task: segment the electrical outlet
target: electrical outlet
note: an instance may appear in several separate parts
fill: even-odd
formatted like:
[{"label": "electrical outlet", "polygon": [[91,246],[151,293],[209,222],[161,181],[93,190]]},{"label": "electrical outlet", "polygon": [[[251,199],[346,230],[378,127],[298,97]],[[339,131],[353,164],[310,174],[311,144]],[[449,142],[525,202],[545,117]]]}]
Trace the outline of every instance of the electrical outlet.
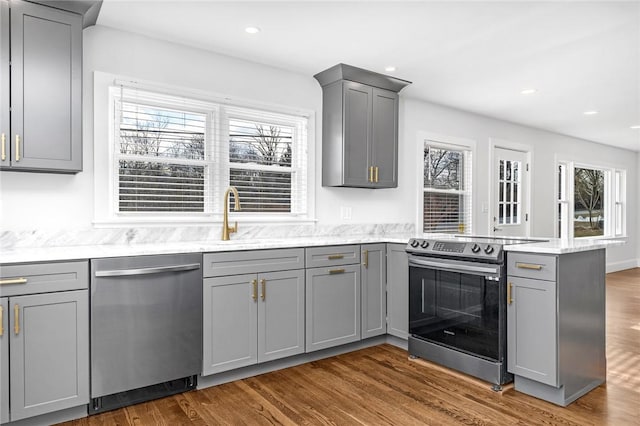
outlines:
[{"label": "electrical outlet", "polygon": [[352,207],[342,206],[340,208],[340,216],[342,220],[351,220],[352,216]]}]

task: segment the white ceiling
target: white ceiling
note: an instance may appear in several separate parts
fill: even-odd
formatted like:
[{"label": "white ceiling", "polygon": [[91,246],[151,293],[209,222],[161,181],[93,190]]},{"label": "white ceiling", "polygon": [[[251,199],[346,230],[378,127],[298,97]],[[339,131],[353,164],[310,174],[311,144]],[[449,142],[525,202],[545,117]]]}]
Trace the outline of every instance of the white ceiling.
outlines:
[{"label": "white ceiling", "polygon": [[[97,24],[147,35],[282,68],[310,76],[340,62],[383,73],[386,65],[395,65],[398,71],[389,74],[414,82],[401,93],[406,96],[598,142],[640,151],[640,131],[629,128],[640,123],[640,1],[472,2],[432,1],[212,1],[146,1],[104,0]],[[262,29],[258,35],[248,35],[243,28],[252,25]],[[536,94],[525,96],[520,93],[523,88],[537,88]],[[598,110],[598,115],[584,116],[586,110]]]}]

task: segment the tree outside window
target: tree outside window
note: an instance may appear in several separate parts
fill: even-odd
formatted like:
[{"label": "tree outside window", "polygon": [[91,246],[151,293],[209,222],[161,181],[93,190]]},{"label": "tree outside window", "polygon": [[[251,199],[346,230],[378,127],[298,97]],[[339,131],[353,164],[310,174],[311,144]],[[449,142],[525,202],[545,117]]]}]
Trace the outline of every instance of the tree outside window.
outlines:
[{"label": "tree outside window", "polygon": [[605,220],[604,206],[605,186],[605,172],[597,169],[575,168],[574,179],[574,237],[597,236],[605,235]]}]

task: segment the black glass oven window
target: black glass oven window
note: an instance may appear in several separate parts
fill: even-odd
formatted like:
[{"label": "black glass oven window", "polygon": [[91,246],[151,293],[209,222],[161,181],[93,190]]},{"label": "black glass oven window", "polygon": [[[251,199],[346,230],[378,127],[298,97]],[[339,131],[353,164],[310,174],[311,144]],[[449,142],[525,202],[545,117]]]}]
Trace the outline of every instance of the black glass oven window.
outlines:
[{"label": "black glass oven window", "polygon": [[410,267],[410,275],[409,332],[414,336],[472,354],[499,361],[499,282],[488,280],[480,276],[422,268]]}]

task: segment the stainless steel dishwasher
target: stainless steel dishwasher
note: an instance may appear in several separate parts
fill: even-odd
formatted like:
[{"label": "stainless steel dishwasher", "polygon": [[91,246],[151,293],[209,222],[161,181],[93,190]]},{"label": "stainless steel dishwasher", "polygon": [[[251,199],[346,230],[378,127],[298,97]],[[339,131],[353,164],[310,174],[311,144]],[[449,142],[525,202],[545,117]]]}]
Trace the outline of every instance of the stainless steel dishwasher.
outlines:
[{"label": "stainless steel dishwasher", "polygon": [[202,364],[202,280],[201,253],[97,259],[91,261],[91,401],[88,413],[93,414],[193,389]]}]

